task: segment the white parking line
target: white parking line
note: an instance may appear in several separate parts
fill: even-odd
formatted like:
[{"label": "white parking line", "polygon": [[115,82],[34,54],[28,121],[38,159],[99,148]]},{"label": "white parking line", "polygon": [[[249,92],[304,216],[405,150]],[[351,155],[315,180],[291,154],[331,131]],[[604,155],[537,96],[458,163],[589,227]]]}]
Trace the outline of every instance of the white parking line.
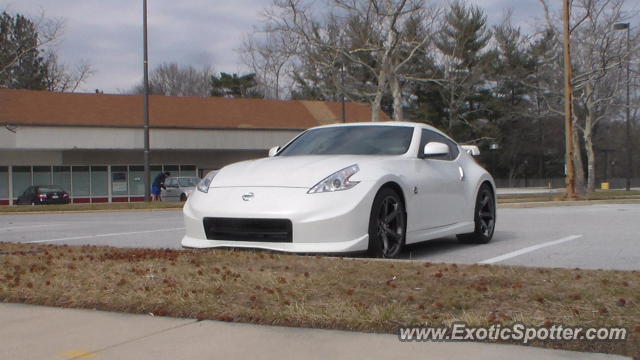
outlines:
[{"label": "white parking line", "polygon": [[559,244],[577,239],[582,237],[584,235],[572,235],[553,241],[547,242],[540,244],[528,247],[515,251],[485,260],[478,263],[480,264],[491,264],[499,262],[531,252],[543,248]]},{"label": "white parking line", "polygon": [[153,230],[139,231],[131,232],[111,233],[92,235],[88,235],[72,237],[61,238],[53,239],[40,240],[25,242],[28,243],[41,243],[52,242],[73,240],[106,237],[110,237],[126,235],[131,235],[148,233],[161,232],[184,230],[184,227],[178,227],[180,228],[159,229]]}]

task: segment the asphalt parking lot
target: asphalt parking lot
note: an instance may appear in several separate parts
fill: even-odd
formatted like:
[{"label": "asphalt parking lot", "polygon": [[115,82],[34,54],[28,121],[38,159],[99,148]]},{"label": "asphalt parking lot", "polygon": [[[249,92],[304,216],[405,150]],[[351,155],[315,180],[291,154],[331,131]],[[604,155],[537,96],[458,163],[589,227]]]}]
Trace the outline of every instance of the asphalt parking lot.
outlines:
[{"label": "asphalt parking lot", "polygon": [[[549,207],[517,209],[499,209],[497,226],[493,242],[485,245],[462,245],[453,238],[439,239],[408,247],[402,257],[408,259],[416,259],[434,262],[485,263],[532,266],[601,269],[640,270],[640,204],[600,204],[596,205]],[[51,244],[77,244],[105,245],[121,247],[179,248],[184,229],[181,212],[177,210],[162,211],[38,214],[0,215],[0,241]]]}]

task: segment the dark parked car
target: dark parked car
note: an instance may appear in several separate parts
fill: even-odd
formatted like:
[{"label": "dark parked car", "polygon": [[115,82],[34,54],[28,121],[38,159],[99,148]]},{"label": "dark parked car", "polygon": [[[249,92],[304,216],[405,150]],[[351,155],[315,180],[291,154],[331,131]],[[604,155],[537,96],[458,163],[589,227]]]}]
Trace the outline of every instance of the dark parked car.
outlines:
[{"label": "dark parked car", "polygon": [[23,205],[56,204],[68,204],[70,201],[69,194],[61,187],[57,185],[35,185],[33,186],[29,186],[17,200],[17,205]]}]

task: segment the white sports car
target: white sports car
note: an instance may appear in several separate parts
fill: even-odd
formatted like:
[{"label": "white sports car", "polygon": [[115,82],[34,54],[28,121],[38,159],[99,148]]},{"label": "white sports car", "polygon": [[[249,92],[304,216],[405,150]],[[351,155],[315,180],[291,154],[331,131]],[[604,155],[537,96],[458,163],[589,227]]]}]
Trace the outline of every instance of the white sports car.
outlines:
[{"label": "white sports car", "polygon": [[303,132],[283,147],[270,149],[268,158],[235,163],[205,177],[184,206],[186,233],[182,241],[183,246],[189,248],[234,247],[259,248],[290,252],[329,253],[367,251],[375,257],[397,257],[404,245],[452,235],[465,242],[488,243],[493,235],[496,218],[495,187],[492,176],[471,157],[479,153],[476,146],[461,146],[433,127],[416,123],[390,122],[345,124],[316,127]]}]

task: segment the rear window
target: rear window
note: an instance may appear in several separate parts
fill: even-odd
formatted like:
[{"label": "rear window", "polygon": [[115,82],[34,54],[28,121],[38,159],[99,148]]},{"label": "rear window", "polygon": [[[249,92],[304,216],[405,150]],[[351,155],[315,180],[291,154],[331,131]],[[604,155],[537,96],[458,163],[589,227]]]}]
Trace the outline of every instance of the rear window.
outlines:
[{"label": "rear window", "polygon": [[62,192],[64,191],[61,187],[57,186],[43,186],[38,188],[38,192],[41,193],[58,192]]}]

